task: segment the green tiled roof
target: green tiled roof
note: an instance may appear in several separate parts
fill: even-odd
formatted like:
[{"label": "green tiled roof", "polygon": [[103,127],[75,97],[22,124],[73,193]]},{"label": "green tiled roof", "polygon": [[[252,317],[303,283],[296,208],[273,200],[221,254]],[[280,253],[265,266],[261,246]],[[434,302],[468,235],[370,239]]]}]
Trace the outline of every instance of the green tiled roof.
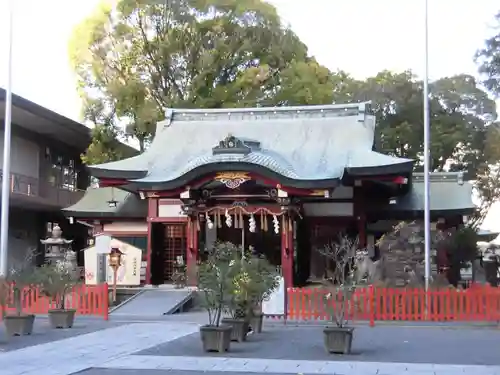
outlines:
[{"label": "green tiled roof", "polygon": [[[147,217],[147,202],[138,198],[135,194],[127,192],[117,188],[107,187],[102,188],[88,188],[82,199],[75,204],[62,210],[66,216],[83,217]],[[110,207],[108,202],[113,200],[116,201],[116,207]]]},{"label": "green tiled roof", "polygon": [[[158,123],[154,140],[148,149],[141,155],[105,164],[89,166],[93,175],[100,177],[99,173],[138,173],[143,175],[136,182],[152,184],[173,181],[199,167],[224,163],[239,163],[255,166],[260,166],[293,180],[314,181],[342,178],[344,172],[364,168],[408,165],[412,160],[385,155],[372,150],[375,127],[375,117],[371,114],[367,103],[353,104],[270,108],[204,109],[168,109],[166,120]],[[242,140],[246,139],[260,143],[260,149],[243,155],[229,153],[214,155],[213,148],[230,135]]]},{"label": "green tiled roof", "polygon": [[[432,173],[430,179],[430,210],[438,212],[454,211],[466,214],[471,212],[476,208],[472,201],[472,193],[473,187],[471,183],[462,180],[459,173]],[[411,191],[405,196],[400,198],[397,203],[388,207],[388,211],[403,211],[424,212],[424,196],[425,192],[424,177],[423,173],[414,173]]]}]

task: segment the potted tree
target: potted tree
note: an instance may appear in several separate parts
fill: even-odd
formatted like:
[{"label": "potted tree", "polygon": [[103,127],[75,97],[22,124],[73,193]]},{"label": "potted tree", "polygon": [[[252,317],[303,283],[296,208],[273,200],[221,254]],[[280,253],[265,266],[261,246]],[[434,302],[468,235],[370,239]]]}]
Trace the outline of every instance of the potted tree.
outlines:
[{"label": "potted tree", "polygon": [[[26,297],[35,291],[35,288],[38,281],[38,271],[34,261],[36,254],[34,250],[28,250],[24,259],[12,263],[10,268],[4,281],[9,290],[8,293],[7,301],[12,303],[14,307],[14,314],[4,311],[4,323],[8,335],[13,336],[30,335],[33,330],[35,315],[23,313],[23,302]],[[10,303],[6,303],[5,305],[6,309]]]},{"label": "potted tree", "polygon": [[354,330],[354,328],[348,325],[349,321],[348,311],[350,302],[355,291],[357,282],[355,272],[356,254],[358,250],[358,239],[352,239],[346,236],[340,235],[337,241],[332,242],[318,251],[326,257],[328,265],[327,270],[327,277],[323,282],[328,291],[324,299],[325,308],[333,325],[324,328],[324,345],[327,352],[341,354],[348,354],[351,352]]},{"label": "potted tree", "polygon": [[236,246],[228,242],[223,243],[216,243],[213,248],[207,251],[205,261],[200,264],[198,268],[198,287],[202,296],[202,302],[208,314],[208,324],[200,327],[200,333],[204,351],[213,351],[224,352],[230,349],[231,334],[232,326],[221,324],[223,313],[227,310],[231,303],[234,287],[234,278],[239,272],[240,263],[234,260],[238,250]]},{"label": "potted tree", "polygon": [[232,295],[228,302],[228,311],[231,317],[222,318],[222,323],[231,327],[231,341],[244,342],[249,331],[250,321],[250,310],[252,306],[250,299],[248,286],[252,281],[248,271],[241,260],[235,260],[235,263],[240,263],[240,272],[234,276],[232,281],[233,283]]},{"label": "potted tree", "polygon": [[253,281],[252,283],[248,284],[248,294],[250,298],[250,302],[251,308],[249,309],[250,319],[250,326],[255,333],[261,333],[263,324],[262,302],[272,294],[277,288],[279,284],[279,275],[275,267],[263,256],[253,256],[249,261],[247,266],[250,277]]},{"label": "potted tree", "polygon": [[230,318],[224,318],[222,323],[232,326],[231,340],[241,342],[245,341],[250,327],[254,328],[251,323],[257,324],[258,328],[261,332],[262,322],[262,314],[259,316],[253,312],[263,297],[264,293],[268,290],[269,286],[266,284],[265,271],[270,272],[264,266],[268,262],[263,258],[252,256],[250,253],[246,254],[240,253],[235,261],[240,263],[240,271],[233,280],[234,284],[233,294],[229,308]]},{"label": "potted tree", "polygon": [[55,309],[49,309],[48,314],[50,325],[54,328],[69,328],[73,327],[76,311],[75,309],[66,309],[67,294],[71,289],[79,283],[79,280],[74,278],[72,273],[66,269],[63,265],[57,264],[54,265],[48,264],[41,267],[39,271],[41,288],[44,295],[48,297],[55,303],[56,307]]}]

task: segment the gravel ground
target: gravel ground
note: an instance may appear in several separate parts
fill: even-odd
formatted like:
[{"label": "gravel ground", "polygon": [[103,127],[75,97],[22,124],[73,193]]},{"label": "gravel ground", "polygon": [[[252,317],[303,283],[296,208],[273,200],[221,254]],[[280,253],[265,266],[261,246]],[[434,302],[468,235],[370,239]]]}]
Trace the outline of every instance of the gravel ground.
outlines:
[{"label": "gravel ground", "polygon": [[[232,343],[230,352],[222,355],[226,357],[310,360],[337,360],[383,362],[404,362],[415,363],[500,365],[500,331],[496,329],[460,329],[444,327],[435,328],[386,326],[373,328],[356,327],[352,355],[342,356],[327,354],[323,348],[321,327],[302,326],[292,327],[267,327],[264,333],[250,335],[246,343]],[[192,356],[196,357],[221,356],[218,354],[206,353],[202,351],[199,334],[197,333],[136,353],[140,355],[173,356]]]}]

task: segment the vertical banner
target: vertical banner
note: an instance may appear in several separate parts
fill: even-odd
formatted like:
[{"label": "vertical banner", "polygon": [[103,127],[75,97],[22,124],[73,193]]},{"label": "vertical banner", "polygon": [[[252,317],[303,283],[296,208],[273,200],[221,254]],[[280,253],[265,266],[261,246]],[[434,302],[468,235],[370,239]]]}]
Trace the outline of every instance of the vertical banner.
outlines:
[{"label": "vertical banner", "polygon": [[262,306],[262,313],[265,315],[270,315],[274,316],[279,315],[285,315],[285,303],[286,291],[284,278],[281,275],[279,278],[279,286],[268,298],[263,301]]}]

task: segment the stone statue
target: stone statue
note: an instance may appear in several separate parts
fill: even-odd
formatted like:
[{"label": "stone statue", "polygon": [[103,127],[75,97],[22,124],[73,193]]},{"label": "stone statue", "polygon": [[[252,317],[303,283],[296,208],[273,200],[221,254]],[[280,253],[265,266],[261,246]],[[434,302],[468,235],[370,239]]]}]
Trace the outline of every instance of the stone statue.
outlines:
[{"label": "stone statue", "polygon": [[382,257],[374,262],[370,257],[368,251],[363,249],[358,251],[356,255],[356,280],[366,280],[367,284],[372,284],[377,283],[383,281],[387,278],[385,266],[385,259],[386,258]]}]

